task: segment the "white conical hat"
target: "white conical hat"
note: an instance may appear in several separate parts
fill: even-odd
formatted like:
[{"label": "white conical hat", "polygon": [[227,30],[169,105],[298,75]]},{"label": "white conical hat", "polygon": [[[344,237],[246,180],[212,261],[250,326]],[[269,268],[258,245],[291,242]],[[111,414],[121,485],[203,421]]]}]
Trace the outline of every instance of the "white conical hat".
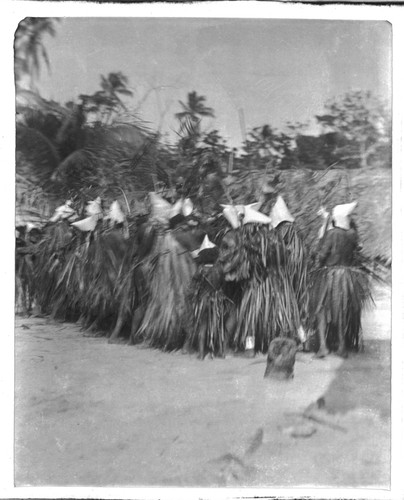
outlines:
[{"label": "white conical hat", "polygon": [[196,250],[192,252],[191,253],[193,257],[193,258],[197,258],[200,252],[204,250],[216,247],[216,245],[212,242],[209,239],[208,235],[205,235],[204,239],[199,249]]},{"label": "white conical hat", "polygon": [[271,224],[272,220],[270,217],[258,211],[255,207],[258,206],[258,202],[253,204],[244,206],[244,213],[243,224],[251,223],[270,224]]},{"label": "white conical hat", "polygon": [[172,205],[161,197],[161,196],[154,192],[150,192],[149,195],[152,211],[151,216],[156,220],[163,223],[167,223],[171,217],[172,209]]},{"label": "white conical hat", "polygon": [[91,216],[86,218],[82,220],[75,222],[74,221],[71,225],[84,232],[93,231],[96,227],[98,219],[99,221],[99,216],[97,215],[93,215]]},{"label": "white conical hat", "polygon": [[118,201],[114,201],[111,205],[108,214],[106,218],[110,220],[111,222],[116,223],[123,223],[125,219],[125,216],[121,209]]},{"label": "white conical hat", "polygon": [[189,216],[192,212],[194,207],[192,201],[188,198],[187,198],[183,201],[182,208],[182,212],[185,217]]},{"label": "white conical hat", "polygon": [[240,226],[240,221],[238,216],[238,212],[236,208],[236,206],[230,205],[221,205],[223,208],[223,214],[234,230]]},{"label": "white conical hat", "polygon": [[354,202],[335,206],[332,212],[332,217],[334,222],[334,226],[337,227],[348,230],[350,227],[350,221],[349,216],[357,206],[358,202]]},{"label": "white conical hat", "polygon": [[85,211],[87,216],[98,215],[102,215],[101,199],[102,198],[98,197],[94,200],[88,202]]},{"label": "white conical hat", "polygon": [[185,216],[185,217],[190,216],[193,210],[193,206],[192,201],[188,198],[184,199],[179,199],[172,207],[170,213],[170,218],[171,218],[179,214],[181,214]]},{"label": "white conical hat", "polygon": [[205,235],[205,237],[202,242],[202,245],[191,253],[192,256],[195,260],[198,256],[200,251],[201,252],[203,251],[201,250],[205,250],[208,248],[214,248],[216,245],[210,241],[208,235]]},{"label": "white conical hat", "polygon": [[73,220],[78,217],[75,211],[71,206],[72,202],[73,201],[69,200],[65,202],[65,204],[56,208],[54,213],[52,217],[50,218],[50,222],[57,222],[57,221],[66,219]]},{"label": "white conical hat", "polygon": [[205,237],[199,249],[199,252],[203,250],[216,247],[216,245],[212,242],[209,239],[208,235],[205,235]]},{"label": "white conical hat", "polygon": [[276,201],[270,213],[270,216],[272,220],[272,224],[275,229],[280,223],[285,221],[289,222],[293,222],[295,220],[289,211],[287,206],[285,202],[281,196],[278,196]]},{"label": "white conical hat", "polygon": [[251,223],[271,224],[271,218],[259,212],[258,213],[259,202],[253,204],[247,205],[221,205],[223,208],[223,214],[228,221],[234,229],[239,228],[242,222],[244,224]]}]

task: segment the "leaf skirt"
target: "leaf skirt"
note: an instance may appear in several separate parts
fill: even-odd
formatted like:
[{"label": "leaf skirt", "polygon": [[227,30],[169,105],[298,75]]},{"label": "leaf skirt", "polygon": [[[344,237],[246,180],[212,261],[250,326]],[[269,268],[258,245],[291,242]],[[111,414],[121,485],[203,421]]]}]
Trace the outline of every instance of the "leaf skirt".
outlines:
[{"label": "leaf skirt", "polygon": [[298,304],[301,320],[304,324],[307,317],[308,309],[307,271],[307,257],[302,240],[294,224],[285,222],[279,225],[276,229],[284,243],[286,252],[285,263],[285,267],[290,279],[296,298]]},{"label": "leaf skirt", "polygon": [[233,342],[237,349],[245,349],[247,336],[253,337],[255,341],[255,351],[267,353],[270,342],[277,337],[283,337],[296,338],[298,329],[300,325],[300,318],[298,306],[295,295],[288,276],[273,270],[263,280],[253,279],[244,284],[242,298],[238,309],[237,324]]},{"label": "leaf skirt", "polygon": [[358,349],[361,329],[361,312],[364,306],[372,301],[370,275],[359,268],[340,266],[334,266],[326,268],[321,268],[312,272],[310,276],[309,295],[309,305],[310,317],[314,322],[316,316],[321,312],[325,315],[327,326],[326,342],[329,349],[334,350],[338,349],[338,332],[342,332],[345,338],[346,348],[351,349]]},{"label": "leaf skirt", "polygon": [[189,287],[196,268],[191,254],[180,245],[169,230],[158,235],[153,249],[144,264],[149,281],[147,306],[144,317],[136,336],[137,341],[145,341],[148,345],[168,351],[179,349],[184,345],[189,321]]},{"label": "leaf skirt", "polygon": [[201,344],[201,339],[203,343],[204,352],[209,352],[215,355],[223,356],[229,340],[226,328],[226,320],[230,314],[236,315],[235,304],[225,293],[219,271],[216,265],[210,268],[202,266],[195,275],[192,281],[190,291],[190,321],[189,336],[187,340],[188,347],[197,350]]}]

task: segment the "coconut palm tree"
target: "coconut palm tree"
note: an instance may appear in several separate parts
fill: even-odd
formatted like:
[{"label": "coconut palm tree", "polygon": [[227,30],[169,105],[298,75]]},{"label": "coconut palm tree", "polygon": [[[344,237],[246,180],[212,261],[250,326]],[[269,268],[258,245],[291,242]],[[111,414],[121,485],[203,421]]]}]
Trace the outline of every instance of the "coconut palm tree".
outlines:
[{"label": "coconut palm tree", "polygon": [[126,107],[120,98],[120,95],[129,96],[133,96],[133,92],[128,88],[128,78],[121,72],[110,72],[107,77],[101,75],[101,86],[106,95],[110,96],[114,101],[120,105],[122,109],[126,110]]},{"label": "coconut palm tree", "polygon": [[205,106],[206,96],[198,95],[196,91],[193,91],[188,93],[187,103],[180,101],[179,102],[183,110],[175,115],[179,121],[181,126],[181,132],[186,132],[188,136],[193,135],[198,136],[200,133],[200,122],[203,117],[214,117],[214,111],[212,108]]},{"label": "coconut palm tree", "polygon": [[44,45],[43,40],[45,35],[55,36],[56,32],[55,25],[58,20],[57,18],[38,18],[28,17],[21,21],[16,31],[15,38],[15,72],[17,87],[22,86],[27,86],[26,90],[35,90],[35,81],[39,76],[41,68],[41,60],[45,61],[46,66],[50,69],[50,64],[47,51]]},{"label": "coconut palm tree", "polygon": [[95,117],[95,121],[105,124],[110,124],[116,114],[123,111],[126,113],[127,109],[120,96],[133,96],[133,92],[128,87],[128,78],[121,72],[112,72],[105,76],[101,75],[100,90],[91,95],[80,95],[79,98],[81,101],[83,109],[87,115]]}]

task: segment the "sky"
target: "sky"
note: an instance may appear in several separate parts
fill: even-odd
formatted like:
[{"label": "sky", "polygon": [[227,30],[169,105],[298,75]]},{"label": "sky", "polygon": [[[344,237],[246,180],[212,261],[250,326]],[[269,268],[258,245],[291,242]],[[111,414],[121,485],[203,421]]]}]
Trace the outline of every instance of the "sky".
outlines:
[{"label": "sky", "polygon": [[391,25],[382,21],[329,21],[309,20],[178,18],[63,18],[57,26],[57,35],[44,40],[51,66],[51,74],[43,67],[39,84],[42,96],[62,102],[76,99],[81,94],[91,94],[100,88],[100,75],[121,70],[127,77],[135,96],[127,103],[134,107],[141,101],[140,114],[155,130],[158,126],[172,139],[179,126],[173,115],[181,109],[178,100],[185,101],[188,92],[195,90],[199,94],[206,96],[206,105],[215,109],[215,118],[202,121],[205,130],[218,129],[231,146],[238,146],[243,142],[238,110],[243,110],[247,130],[267,124],[282,131],[288,122],[310,122],[309,132],[315,133],[314,116],[323,112],[327,101],[352,90],[369,90],[384,99],[391,99]]}]

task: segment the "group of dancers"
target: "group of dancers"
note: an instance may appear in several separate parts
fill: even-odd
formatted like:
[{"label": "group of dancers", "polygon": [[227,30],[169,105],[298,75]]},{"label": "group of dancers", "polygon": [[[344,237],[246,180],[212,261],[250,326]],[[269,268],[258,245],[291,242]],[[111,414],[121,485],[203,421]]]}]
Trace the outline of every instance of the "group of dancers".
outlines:
[{"label": "group of dancers", "polygon": [[59,207],[36,241],[27,246],[20,242],[17,248],[17,276],[41,312],[65,319],[79,321],[88,329],[106,332],[110,342],[144,343],[151,347],[197,353],[202,360],[207,354],[224,357],[229,351],[266,353],[275,338],[290,338],[305,349],[315,350],[320,358],[332,350],[343,357],[351,350],[358,350],[361,343],[361,310],[371,296],[369,274],[357,265],[359,250],[357,230],[352,218],[356,202],[335,206],[330,214],[325,213],[316,248],[308,249],[282,196],[267,182],[257,203],[245,205],[226,204],[218,214],[201,214],[179,188],[176,197],[169,201],[156,192],[148,194],[149,214],[131,224],[116,201],[105,214],[100,198],[88,203],[84,219],[79,219],[71,201]]}]

